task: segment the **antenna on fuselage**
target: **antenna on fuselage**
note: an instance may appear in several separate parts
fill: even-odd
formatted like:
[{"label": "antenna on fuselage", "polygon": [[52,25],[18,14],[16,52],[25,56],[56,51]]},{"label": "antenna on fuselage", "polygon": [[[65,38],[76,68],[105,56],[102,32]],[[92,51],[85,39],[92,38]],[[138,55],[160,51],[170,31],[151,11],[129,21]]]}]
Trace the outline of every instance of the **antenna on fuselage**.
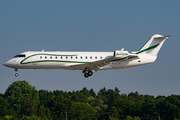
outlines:
[{"label": "antenna on fuselage", "polygon": [[41,51],[44,52],[44,49]]}]

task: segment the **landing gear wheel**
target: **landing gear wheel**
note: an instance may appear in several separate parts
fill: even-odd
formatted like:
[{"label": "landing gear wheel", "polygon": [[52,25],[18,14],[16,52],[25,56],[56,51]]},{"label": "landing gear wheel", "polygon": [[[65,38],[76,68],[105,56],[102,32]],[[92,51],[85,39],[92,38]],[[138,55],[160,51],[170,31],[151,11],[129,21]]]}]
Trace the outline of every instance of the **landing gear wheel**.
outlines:
[{"label": "landing gear wheel", "polygon": [[18,70],[17,68],[14,69],[16,72],[15,76],[18,77],[19,74],[18,73],[17,74]]},{"label": "landing gear wheel", "polygon": [[17,73],[15,75],[17,78],[19,74]]},{"label": "landing gear wheel", "polygon": [[84,75],[85,78],[88,78],[89,76],[88,72],[87,74],[86,72]]},{"label": "landing gear wheel", "polygon": [[82,73],[86,73],[86,70],[83,70]]},{"label": "landing gear wheel", "polygon": [[86,68],[81,72],[84,73],[84,77],[87,78],[88,78],[88,77],[93,75],[93,73],[91,69]]},{"label": "landing gear wheel", "polygon": [[92,70],[91,72],[90,70],[88,73],[89,76],[92,76],[93,74]]}]

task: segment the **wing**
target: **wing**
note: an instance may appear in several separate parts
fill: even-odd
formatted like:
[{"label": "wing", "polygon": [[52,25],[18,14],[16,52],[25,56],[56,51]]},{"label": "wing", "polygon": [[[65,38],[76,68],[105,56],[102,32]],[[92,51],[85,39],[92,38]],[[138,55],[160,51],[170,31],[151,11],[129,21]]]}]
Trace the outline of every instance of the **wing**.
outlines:
[{"label": "wing", "polygon": [[110,64],[110,62],[117,61],[125,60],[134,58],[138,58],[138,55],[136,54],[129,54],[128,56],[124,57],[113,57],[115,56],[111,57],[105,59],[92,62],[84,64],[76,65],[69,66],[69,69],[74,70],[84,70],[86,67],[88,69],[98,71],[96,70],[102,69],[100,68],[106,65]]}]

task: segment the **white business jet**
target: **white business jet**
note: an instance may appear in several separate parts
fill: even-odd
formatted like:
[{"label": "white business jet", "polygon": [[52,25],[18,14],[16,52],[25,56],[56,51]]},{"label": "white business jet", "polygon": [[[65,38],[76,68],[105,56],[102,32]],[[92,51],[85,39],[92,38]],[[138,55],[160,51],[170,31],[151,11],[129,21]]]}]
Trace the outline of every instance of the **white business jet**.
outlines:
[{"label": "white business jet", "polygon": [[172,35],[164,36],[158,34],[154,34],[150,39],[139,51],[129,53],[128,51],[124,51],[124,47],[120,50],[116,50],[113,52],[63,52],[55,51],[57,52],[39,51],[32,51],[24,52],[20,54],[17,55],[5,63],[3,65],[7,67],[14,68],[16,72],[15,76],[18,77],[18,72],[17,74],[18,69],[55,69],[76,70],[82,70],[82,73],[84,73],[84,77],[86,78],[93,75],[93,71],[103,70],[114,69],[119,69],[137,66],[146,64],[151,63],[155,61],[157,57],[157,55],[165,40]]}]

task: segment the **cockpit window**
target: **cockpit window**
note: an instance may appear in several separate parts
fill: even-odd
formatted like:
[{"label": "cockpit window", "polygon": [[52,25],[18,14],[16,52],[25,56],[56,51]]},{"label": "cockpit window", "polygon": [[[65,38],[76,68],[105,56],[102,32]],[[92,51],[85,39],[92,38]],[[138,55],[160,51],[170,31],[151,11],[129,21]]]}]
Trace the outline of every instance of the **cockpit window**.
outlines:
[{"label": "cockpit window", "polygon": [[27,57],[23,54],[18,55],[14,56],[14,58],[21,57]]}]

